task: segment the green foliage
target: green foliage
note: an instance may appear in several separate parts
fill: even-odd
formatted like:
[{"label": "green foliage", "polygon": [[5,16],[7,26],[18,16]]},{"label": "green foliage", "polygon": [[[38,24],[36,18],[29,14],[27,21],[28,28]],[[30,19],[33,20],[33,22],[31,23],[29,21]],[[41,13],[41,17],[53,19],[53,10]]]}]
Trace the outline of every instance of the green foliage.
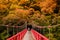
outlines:
[{"label": "green foliage", "polygon": [[[46,30],[44,35],[45,35],[49,38],[50,36],[50,40],[59,40],[60,38],[60,31],[59,33],[60,29],[60,26],[56,26],[56,27],[53,26],[52,28],[48,29],[48,32],[46,28]],[[50,34],[49,32],[50,29]]]}]

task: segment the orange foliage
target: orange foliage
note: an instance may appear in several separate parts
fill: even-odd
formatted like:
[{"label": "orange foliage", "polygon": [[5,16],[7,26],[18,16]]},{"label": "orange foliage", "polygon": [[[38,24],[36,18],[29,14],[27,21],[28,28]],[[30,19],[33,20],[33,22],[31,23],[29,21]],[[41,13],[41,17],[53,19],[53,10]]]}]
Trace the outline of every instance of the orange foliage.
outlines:
[{"label": "orange foliage", "polygon": [[15,3],[18,1],[16,0],[9,0],[10,2]]},{"label": "orange foliage", "polygon": [[16,13],[19,14],[28,15],[29,11],[27,10],[20,9],[16,9]]},{"label": "orange foliage", "polygon": [[51,12],[49,13],[53,12],[54,9],[57,5],[56,0],[46,0],[42,2],[40,2],[41,11],[43,11],[48,13]]},{"label": "orange foliage", "polygon": [[0,8],[1,10],[7,8],[7,6],[3,4],[0,4]]},{"label": "orange foliage", "polygon": [[19,4],[24,4],[28,1],[30,0],[20,0]]}]

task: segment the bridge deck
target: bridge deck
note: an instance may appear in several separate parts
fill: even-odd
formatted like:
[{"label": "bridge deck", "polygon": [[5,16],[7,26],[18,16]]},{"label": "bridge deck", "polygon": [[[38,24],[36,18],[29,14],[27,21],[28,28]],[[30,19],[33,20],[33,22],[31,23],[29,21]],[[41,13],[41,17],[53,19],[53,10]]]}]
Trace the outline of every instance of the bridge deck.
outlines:
[{"label": "bridge deck", "polygon": [[35,39],[31,31],[27,31],[27,32],[22,40],[35,40]]},{"label": "bridge deck", "polygon": [[11,37],[6,40],[50,40],[36,31],[32,29],[33,30],[29,31],[25,29],[25,30],[22,31]]}]

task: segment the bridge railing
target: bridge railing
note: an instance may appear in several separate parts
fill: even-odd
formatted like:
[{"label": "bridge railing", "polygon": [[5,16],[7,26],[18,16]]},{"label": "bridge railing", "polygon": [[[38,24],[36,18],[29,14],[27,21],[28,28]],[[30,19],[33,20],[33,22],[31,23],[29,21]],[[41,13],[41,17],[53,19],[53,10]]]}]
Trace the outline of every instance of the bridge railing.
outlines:
[{"label": "bridge railing", "polygon": [[31,30],[33,34],[36,39],[37,40],[49,40],[49,39],[36,31],[32,29],[33,30]]},{"label": "bridge railing", "polygon": [[11,37],[6,40],[22,40],[22,39],[27,31],[27,29],[24,29],[24,30],[20,32],[15,35],[14,35]]}]

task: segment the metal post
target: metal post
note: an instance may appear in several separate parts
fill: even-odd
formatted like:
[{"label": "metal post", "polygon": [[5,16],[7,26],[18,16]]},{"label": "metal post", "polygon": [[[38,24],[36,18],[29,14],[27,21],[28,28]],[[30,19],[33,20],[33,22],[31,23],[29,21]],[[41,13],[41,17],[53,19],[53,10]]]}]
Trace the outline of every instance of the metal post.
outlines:
[{"label": "metal post", "polygon": [[16,31],[17,34],[18,32],[18,26],[15,26],[16,28],[17,33]]},{"label": "metal post", "polygon": [[13,36],[15,34],[14,31],[14,25],[13,28]]},{"label": "metal post", "polygon": [[45,28],[43,28],[43,36],[45,33]]},{"label": "metal post", "polygon": [[40,29],[40,34],[41,32],[41,27]]},{"label": "metal post", "polygon": [[44,29],[42,27],[43,32],[42,30],[44,36]]},{"label": "metal post", "polygon": [[27,26],[27,20],[24,25],[25,29]]},{"label": "metal post", "polygon": [[50,26],[48,27],[49,29],[49,40],[50,40]]},{"label": "metal post", "polygon": [[8,25],[6,25],[7,27],[7,36],[9,36],[9,30]]}]

